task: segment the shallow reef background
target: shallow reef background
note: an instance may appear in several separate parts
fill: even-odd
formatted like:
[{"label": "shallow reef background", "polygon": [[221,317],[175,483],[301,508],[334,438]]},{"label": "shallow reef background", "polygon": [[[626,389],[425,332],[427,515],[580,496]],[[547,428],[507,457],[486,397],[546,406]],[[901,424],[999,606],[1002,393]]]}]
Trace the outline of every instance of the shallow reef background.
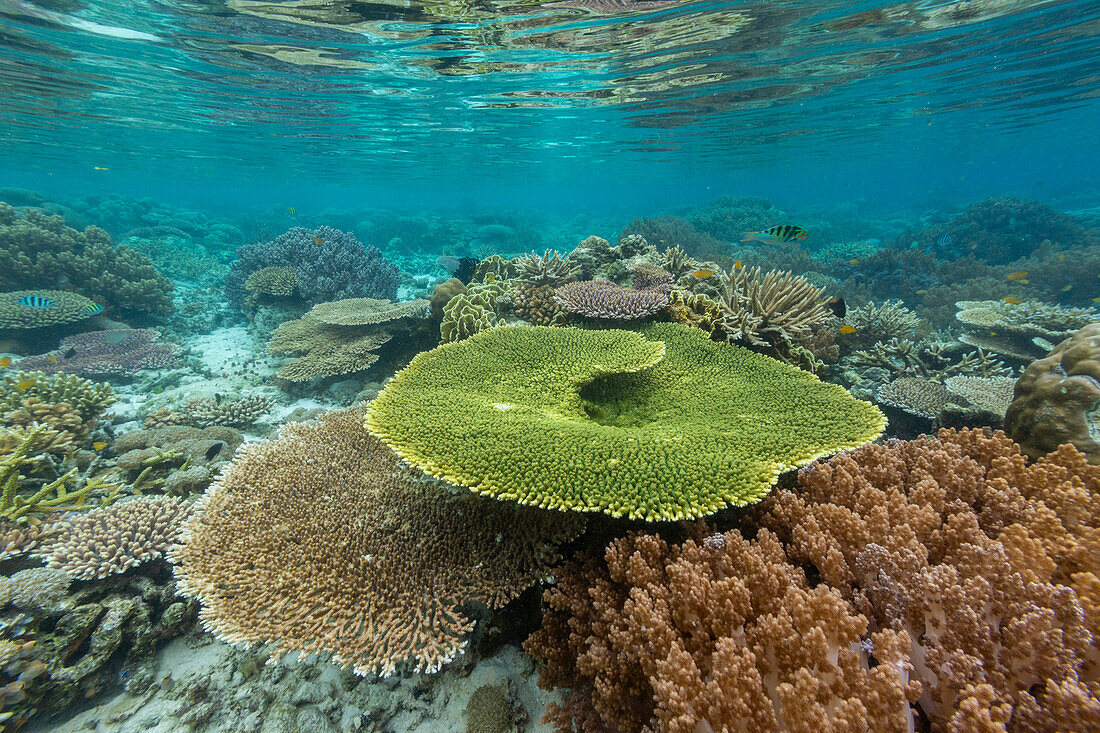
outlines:
[{"label": "shallow reef background", "polygon": [[[1100,207],[1067,211],[1011,196],[888,216],[847,204],[801,211],[757,197],[720,196],[701,206],[610,216],[271,207],[227,216],[109,193],[59,200],[29,190],[0,189],[0,707],[5,730],[418,731],[787,729],[822,721],[840,730],[1100,730],[1100,474]],[[634,466],[616,431],[655,427],[693,437],[686,450],[626,484],[705,485],[704,498],[645,504],[628,492],[587,506],[570,487],[592,482],[595,444],[618,465]],[[709,405],[764,414],[781,403],[795,428],[755,449],[784,471],[758,473],[682,413]],[[574,366],[596,364],[580,386],[552,361],[506,398],[478,392],[510,354],[519,365],[569,342]],[[554,464],[534,418],[552,395],[555,416],[599,439],[570,441],[570,460]],[[743,243],[740,235],[791,223],[806,230],[805,240]],[[460,438],[469,424],[508,434],[495,448]],[[394,414],[382,412],[406,384],[425,384]],[[770,376],[764,388],[737,372],[754,364]],[[387,623],[364,627],[355,614],[366,608]],[[552,339],[561,328],[587,329],[582,339]],[[638,331],[613,347],[609,327]],[[431,388],[469,398],[431,402]],[[299,547],[325,548],[298,567]]]}]

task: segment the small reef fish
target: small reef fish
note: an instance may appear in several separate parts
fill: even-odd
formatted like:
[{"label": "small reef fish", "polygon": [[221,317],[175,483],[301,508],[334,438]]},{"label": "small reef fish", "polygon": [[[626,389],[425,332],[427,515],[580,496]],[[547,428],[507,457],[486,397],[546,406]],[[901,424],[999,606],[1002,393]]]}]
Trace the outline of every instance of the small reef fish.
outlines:
[{"label": "small reef fish", "polygon": [[92,444],[94,450],[99,451],[106,447],[107,447],[108,443],[104,442],[96,442]]},{"label": "small reef fish", "polygon": [[129,338],[131,334],[130,331],[113,331],[106,333],[103,337],[104,341],[109,344],[116,345]]},{"label": "small reef fish", "polygon": [[295,207],[291,206],[287,208],[287,212],[290,216],[294,216],[296,213],[296,211]]},{"label": "small reef fish", "polygon": [[736,269],[740,269],[744,266],[743,265],[742,261],[738,259],[738,260],[735,261],[734,266]]},{"label": "small reef fish", "polygon": [[105,171],[109,170],[109,168],[100,166],[93,166],[94,170],[101,171]]},{"label": "small reef fish", "polygon": [[70,347],[63,355],[63,359],[69,359],[76,355],[76,350],[74,347]]},{"label": "small reef fish", "polygon": [[48,361],[53,364],[58,364],[58,360],[57,357],[51,354],[47,356],[47,361]]},{"label": "small reef fish", "polygon": [[36,380],[32,379],[28,379],[21,382],[17,385],[17,389],[21,390],[25,390],[30,388],[36,384]]},{"label": "small reef fish", "polygon": [[1006,296],[1001,299],[1010,304],[1019,304],[1023,302],[1022,300],[1016,297],[1012,296]]},{"label": "small reef fish", "polygon": [[217,442],[211,446],[205,453],[205,457],[207,461],[210,461],[220,453],[225,444],[222,442]]},{"label": "small reef fish", "polygon": [[850,334],[856,332],[857,329],[855,327],[846,324],[846,325],[840,327],[839,332],[843,334]]},{"label": "small reef fish", "polygon": [[853,258],[848,261],[848,264],[855,266],[859,264],[860,264],[860,260],[856,258]]},{"label": "small reef fish", "polygon": [[98,314],[104,310],[104,305],[96,303],[92,303],[85,306],[85,311],[92,315]]},{"label": "small reef fish", "polygon": [[1029,284],[1030,281],[1027,279],[1021,279],[1017,281],[1022,284]]},{"label": "small reef fish", "polygon": [[748,232],[742,233],[741,242],[757,241],[768,244],[788,244],[805,239],[809,234],[802,228],[795,225],[781,225],[757,232]]},{"label": "small reef fish", "polygon": [[324,243],[324,239],[319,236],[313,235],[312,239],[315,244],[320,245]]},{"label": "small reef fish", "polygon": [[937,245],[941,247],[945,247],[950,246],[953,240],[953,236],[946,234],[937,239]]},{"label": "small reef fish", "polygon": [[830,310],[835,317],[840,318],[844,318],[846,315],[846,304],[844,298],[841,296],[835,296],[832,300],[825,303],[826,307]]},{"label": "small reef fish", "polygon": [[39,309],[46,309],[56,306],[55,302],[41,296],[33,295],[25,296],[18,300],[18,305],[25,307]]},{"label": "small reef fish", "polygon": [[928,290],[924,289],[920,289],[914,292],[919,295],[923,295],[928,293]]},{"label": "small reef fish", "polygon": [[1067,292],[1071,291],[1073,286],[1071,285],[1065,285],[1061,290],[1061,292]]},{"label": "small reef fish", "polygon": [[1095,297],[1097,298],[1093,298],[1091,302],[1096,303],[1100,303],[1100,297]]},{"label": "small reef fish", "polygon": [[704,268],[694,271],[693,276],[697,279],[705,279],[710,277],[714,275],[714,270]]},{"label": "small reef fish", "polygon": [[1007,275],[1007,279],[1014,280],[1019,280],[1027,277],[1028,273],[1027,271],[1016,271]]},{"label": "small reef fish", "polygon": [[0,358],[0,367],[6,368],[11,366],[12,362],[12,358],[7,356]]}]

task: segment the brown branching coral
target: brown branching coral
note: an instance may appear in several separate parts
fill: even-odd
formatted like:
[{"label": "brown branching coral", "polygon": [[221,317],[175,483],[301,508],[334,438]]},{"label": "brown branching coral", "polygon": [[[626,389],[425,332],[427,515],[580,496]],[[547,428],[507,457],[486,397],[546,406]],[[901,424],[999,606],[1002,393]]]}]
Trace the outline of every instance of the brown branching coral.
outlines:
[{"label": "brown branching coral", "polygon": [[246,446],[202,499],[202,510],[185,529],[183,543],[171,553],[181,591],[202,601],[201,619],[208,628],[230,643],[272,643],[280,651],[323,652],[360,673],[394,674],[408,659],[418,671],[435,671],[462,651],[474,622],[458,607],[476,601],[497,609],[532,584],[547,577],[559,543],[573,537],[583,526],[581,518],[459,493],[412,471],[389,449],[363,429],[363,410],[353,409],[323,415],[319,424],[285,425],[276,441]]},{"label": "brown branching coral", "polygon": [[761,505],[760,521],[783,540],[790,561],[815,568],[823,584],[837,590],[871,621],[871,628],[908,631],[912,645],[907,652],[922,690],[918,705],[935,729],[972,731],[979,712],[993,709],[1003,725],[980,730],[1087,730],[1100,726],[1100,687],[1092,661],[1097,655],[1095,607],[1080,599],[1092,589],[1100,543],[1100,472],[1068,445],[1028,466],[1018,447],[998,432],[940,430],[939,437],[866,446],[801,470],[797,490],[781,489]]},{"label": "brown branching coral", "polygon": [[143,496],[67,517],[53,524],[49,535],[39,541],[32,554],[51,568],[61,570],[73,578],[84,579],[103,578],[162,556],[176,542],[180,528],[190,515],[191,506],[179,499],[162,496]]},{"label": "brown branching coral", "polygon": [[[564,705],[551,704],[545,717],[561,733],[576,731],[659,731],[666,733],[797,730],[903,732],[910,724],[909,700],[916,700],[919,688],[907,684],[908,666],[904,655],[910,643],[907,633],[885,630],[867,636],[867,621],[834,591],[823,586],[811,590],[802,571],[787,562],[781,544],[766,530],[751,542],[734,530],[723,534],[708,532],[675,546],[654,535],[633,535],[611,542],[602,561],[584,556],[564,567],[554,588],[547,591],[543,627],[524,644],[527,651],[546,662],[540,673],[540,686],[570,688]],[[872,650],[877,664],[869,667]]]},{"label": "brown branching coral", "polygon": [[546,250],[542,256],[534,253],[513,259],[510,264],[515,267],[517,273],[516,278],[534,286],[548,285],[554,287],[562,285],[575,279],[577,274],[578,266],[555,251]]},{"label": "brown branching coral", "polygon": [[815,288],[806,278],[783,271],[773,270],[763,274],[759,267],[735,267],[723,276],[721,301],[727,313],[723,323],[723,329],[731,341],[743,340],[757,346],[789,344],[811,337],[813,326],[823,323],[831,315],[824,303],[824,288]]},{"label": "brown branching coral", "polygon": [[912,338],[923,324],[922,320],[903,305],[901,301],[888,301],[878,304],[870,302],[861,307],[850,309],[843,318],[843,324],[851,327],[855,330],[841,336],[842,342],[860,348],[867,348],[878,342],[885,342],[895,338]]}]

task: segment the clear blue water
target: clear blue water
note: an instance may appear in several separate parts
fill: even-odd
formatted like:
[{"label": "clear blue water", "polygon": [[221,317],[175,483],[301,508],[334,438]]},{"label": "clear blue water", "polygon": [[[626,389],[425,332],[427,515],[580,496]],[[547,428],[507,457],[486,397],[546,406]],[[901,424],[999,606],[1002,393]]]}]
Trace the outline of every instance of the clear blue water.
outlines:
[{"label": "clear blue water", "polygon": [[471,207],[502,204],[566,211],[593,209],[641,214],[726,193],[764,195],[793,206],[850,201],[891,209],[968,202],[992,195],[1022,195],[1073,207],[1097,194],[1100,157],[1096,145],[1100,4],[1093,2],[700,2],[583,0],[556,2],[354,2],[229,0],[104,2],[3,0],[0,4],[0,127],[3,143],[0,185],[66,193],[113,192],[220,206],[361,204]]}]

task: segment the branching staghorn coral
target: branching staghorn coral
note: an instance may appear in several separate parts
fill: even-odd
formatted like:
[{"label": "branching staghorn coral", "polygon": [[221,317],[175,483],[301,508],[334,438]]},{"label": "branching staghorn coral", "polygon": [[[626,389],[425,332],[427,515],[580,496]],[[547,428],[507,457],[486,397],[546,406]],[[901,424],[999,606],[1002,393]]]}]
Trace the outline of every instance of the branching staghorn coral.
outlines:
[{"label": "branching staghorn coral", "polygon": [[577,274],[577,267],[574,263],[563,257],[556,251],[546,250],[542,256],[535,253],[512,259],[511,263],[516,269],[516,279],[534,286],[548,285],[553,287],[557,287],[575,279]]},{"label": "branching staghorn coral", "polygon": [[319,424],[288,424],[275,441],[247,445],[201,500],[199,511],[184,529],[183,543],[171,552],[180,591],[202,601],[201,619],[207,628],[231,643],[272,643],[279,652],[325,653],[360,673],[394,674],[408,663],[418,671],[434,672],[462,651],[474,622],[458,607],[476,601],[496,609],[548,574],[558,544],[575,536],[584,526],[578,516],[528,508],[457,492],[408,468],[396,455],[362,428],[363,412],[357,408],[323,415]]},{"label": "branching staghorn coral", "polygon": [[870,349],[857,351],[849,357],[845,357],[844,362],[859,367],[878,367],[886,369],[898,377],[919,377],[943,380],[956,375],[987,377],[999,377],[1013,375],[1012,369],[999,360],[980,349],[953,357],[948,355],[939,342],[917,342],[902,338],[893,338],[888,341],[875,343]]},{"label": "branching staghorn coral", "polygon": [[907,339],[914,336],[924,322],[900,302],[887,300],[880,304],[869,302],[864,306],[848,310],[841,324],[849,326],[855,331],[839,336],[842,342],[858,348],[867,348],[879,342],[886,342],[896,338]]},{"label": "branching staghorn coral", "polygon": [[773,346],[798,342],[811,336],[813,326],[823,323],[831,315],[824,303],[824,288],[816,288],[804,278],[784,271],[772,270],[762,274],[760,267],[735,267],[723,275],[719,299],[727,313],[721,326],[731,341],[743,340],[755,346]]},{"label": "branching staghorn coral", "polygon": [[1089,324],[1100,323],[1100,311],[1090,308],[1076,308],[1052,305],[1035,301],[1012,303],[1004,301],[958,301],[956,319],[969,330],[959,338],[965,343],[980,347],[1011,359],[1026,362],[1042,357],[1060,341]]}]

